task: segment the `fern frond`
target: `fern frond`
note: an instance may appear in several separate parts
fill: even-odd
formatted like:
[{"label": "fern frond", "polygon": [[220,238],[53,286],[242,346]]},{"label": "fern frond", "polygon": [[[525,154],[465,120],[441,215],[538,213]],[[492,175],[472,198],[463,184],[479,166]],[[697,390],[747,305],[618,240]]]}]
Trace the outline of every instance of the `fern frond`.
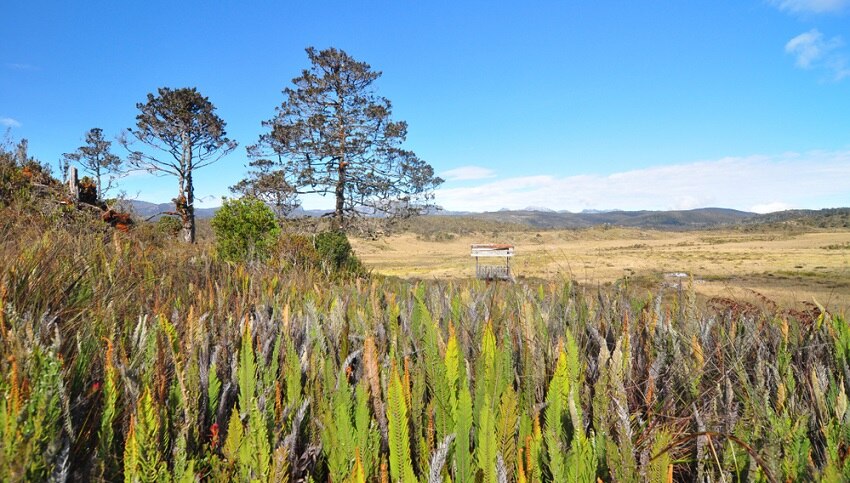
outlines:
[{"label": "fern frond", "polygon": [[235,407],[231,412],[231,414],[227,429],[227,435],[222,450],[224,455],[230,462],[235,463],[238,457],[243,438],[244,431],[241,420],[239,417],[238,411]]},{"label": "fern frond", "polygon": [[366,483],[367,473],[365,472],[360,453],[359,448],[355,450],[354,464],[351,472],[345,480],[346,483]]},{"label": "fern frond", "polygon": [[388,386],[387,403],[387,414],[389,439],[390,473],[393,481],[413,482],[415,478],[413,471],[410,449],[409,424],[404,392],[398,370],[393,366]]},{"label": "fern frond", "polygon": [[286,392],[286,398],[287,406],[293,408],[300,406],[302,395],[302,371],[300,358],[295,348],[294,343],[291,338],[286,337],[286,344],[284,362],[285,366],[284,373]]},{"label": "fern frond", "polygon": [[359,450],[365,475],[371,475],[377,466],[377,460],[379,448],[379,440],[380,436],[373,423],[369,408],[369,396],[367,384],[366,380],[361,380],[356,389],[355,423],[356,441],[356,446]]},{"label": "fern frond", "polygon": [[516,393],[512,386],[507,386],[505,390],[502,394],[499,406],[497,425],[496,427],[499,452],[503,455],[505,464],[507,468],[514,468],[517,451],[517,446],[516,442],[518,425],[518,401]]},{"label": "fern frond", "polygon": [[456,422],[456,432],[455,455],[456,475],[455,479],[460,483],[471,483],[475,480],[472,465],[472,456],[470,448],[470,439],[473,425],[472,404],[471,395],[465,380],[462,380],[458,403],[458,412]]},{"label": "fern frond", "polygon": [[567,476],[564,455],[565,433],[562,419],[566,415],[567,396],[569,392],[569,382],[568,361],[566,353],[562,350],[557,361],[555,372],[549,385],[547,396],[547,405],[544,415],[543,437],[546,445],[550,473],[555,481],[566,481]]},{"label": "fern frond", "polygon": [[149,389],[147,388],[138,402],[135,414],[132,438],[128,437],[125,446],[125,481],[157,481],[166,474],[167,469],[162,452],[162,443],[160,431],[160,423],[157,406],[154,402]]},{"label": "fern frond", "polygon": [[125,441],[125,448],[123,457],[124,471],[124,477],[125,483],[132,483],[136,480],[139,473],[139,464],[140,457],[138,451],[138,443],[136,435],[136,429],[135,416],[131,416],[128,432]]},{"label": "fern frond", "polygon": [[484,401],[479,418],[479,424],[477,431],[476,462],[483,475],[483,481],[486,483],[497,483],[496,468],[496,463],[497,445],[494,425],[493,416],[489,408],[489,395],[485,395]]},{"label": "fern frond", "polygon": [[271,451],[265,417],[255,404],[249,411],[248,431],[244,436],[240,447],[238,460],[241,474],[252,480],[266,481],[270,471],[270,465]]},{"label": "fern frond", "polygon": [[646,471],[648,483],[668,483],[668,473],[669,469],[672,465],[671,461],[672,459],[669,452],[669,448],[672,438],[669,432],[663,429],[658,431],[655,435],[651,453],[653,458],[649,463],[649,466]]},{"label": "fern frond", "polygon": [[208,399],[207,416],[210,421],[214,421],[218,408],[222,382],[217,373],[217,367],[214,361],[209,365],[208,376],[208,381],[207,393]]},{"label": "fern frond", "polygon": [[101,475],[105,476],[110,470],[113,453],[114,434],[113,427],[117,413],[117,403],[119,394],[118,377],[118,372],[114,365],[112,360],[113,350],[112,342],[107,339],[107,349],[105,357],[103,388],[103,406],[98,437],[98,452],[101,468]]}]

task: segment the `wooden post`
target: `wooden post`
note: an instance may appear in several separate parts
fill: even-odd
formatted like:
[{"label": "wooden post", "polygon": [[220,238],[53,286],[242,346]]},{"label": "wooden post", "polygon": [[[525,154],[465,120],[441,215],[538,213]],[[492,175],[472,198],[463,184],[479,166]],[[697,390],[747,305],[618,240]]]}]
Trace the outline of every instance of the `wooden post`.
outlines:
[{"label": "wooden post", "polygon": [[79,200],[79,184],[77,168],[73,166],[69,166],[67,176],[67,182],[70,193],[74,200],[77,201]]}]

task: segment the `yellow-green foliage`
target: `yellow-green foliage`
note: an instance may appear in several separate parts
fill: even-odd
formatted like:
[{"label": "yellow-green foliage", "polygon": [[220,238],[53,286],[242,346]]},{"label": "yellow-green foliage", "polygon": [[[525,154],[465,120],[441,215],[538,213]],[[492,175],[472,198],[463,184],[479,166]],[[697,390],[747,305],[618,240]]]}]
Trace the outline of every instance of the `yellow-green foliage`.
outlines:
[{"label": "yellow-green foliage", "polygon": [[397,370],[393,367],[388,384],[387,399],[387,414],[389,434],[389,451],[390,473],[393,481],[415,481],[415,476],[413,472],[409,441],[409,435],[407,411],[403,387]]},{"label": "yellow-green foliage", "polygon": [[130,425],[124,451],[124,476],[125,482],[144,482],[167,481],[168,475],[167,464],[162,450],[168,442],[161,431],[161,424],[158,407],[154,401],[149,389],[146,389],[137,403],[136,410],[130,421]]},{"label": "yellow-green foliage", "polygon": [[472,466],[472,456],[470,448],[470,439],[473,422],[472,405],[471,395],[466,383],[462,381],[458,404],[458,409],[456,421],[456,437],[455,460],[457,471],[456,480],[461,483],[474,482],[474,474]]},{"label": "yellow-green foliage", "polygon": [[[12,355],[10,371],[0,379],[0,389],[5,397],[0,398],[0,434],[2,438],[0,446],[0,471],[7,480],[43,480],[57,470],[55,460],[61,432],[60,394],[62,381],[61,376],[61,364],[52,350],[37,345],[30,356],[21,363]],[[14,344],[14,339],[5,343]]]}]

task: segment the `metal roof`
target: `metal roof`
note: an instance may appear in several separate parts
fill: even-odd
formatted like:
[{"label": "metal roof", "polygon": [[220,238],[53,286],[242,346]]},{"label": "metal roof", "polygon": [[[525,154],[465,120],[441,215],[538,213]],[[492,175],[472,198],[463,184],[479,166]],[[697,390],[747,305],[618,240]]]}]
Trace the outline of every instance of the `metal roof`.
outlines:
[{"label": "metal roof", "polygon": [[511,257],[514,253],[514,246],[509,244],[489,244],[471,244],[471,257]]}]

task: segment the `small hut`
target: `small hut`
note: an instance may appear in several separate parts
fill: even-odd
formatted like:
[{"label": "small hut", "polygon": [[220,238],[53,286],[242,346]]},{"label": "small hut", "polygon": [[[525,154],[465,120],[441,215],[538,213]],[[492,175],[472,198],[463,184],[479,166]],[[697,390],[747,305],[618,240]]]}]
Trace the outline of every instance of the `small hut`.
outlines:
[{"label": "small hut", "polygon": [[[471,244],[471,257],[474,257],[476,261],[476,278],[486,280],[513,280],[510,268],[510,260],[514,253],[514,246],[506,244]],[[504,264],[482,263],[481,258],[486,260],[496,258],[504,258]]]}]

